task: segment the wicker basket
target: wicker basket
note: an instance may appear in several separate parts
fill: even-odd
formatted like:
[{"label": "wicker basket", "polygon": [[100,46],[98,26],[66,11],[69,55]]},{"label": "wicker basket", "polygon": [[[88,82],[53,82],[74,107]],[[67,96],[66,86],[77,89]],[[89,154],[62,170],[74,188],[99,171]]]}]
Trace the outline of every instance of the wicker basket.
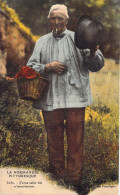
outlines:
[{"label": "wicker basket", "polygon": [[42,77],[37,76],[37,77],[31,79],[27,79],[22,77],[23,78],[18,78],[17,80],[19,95],[21,99],[26,100],[32,100],[30,101],[36,100],[40,100],[42,97],[49,84],[49,81],[46,79]]}]

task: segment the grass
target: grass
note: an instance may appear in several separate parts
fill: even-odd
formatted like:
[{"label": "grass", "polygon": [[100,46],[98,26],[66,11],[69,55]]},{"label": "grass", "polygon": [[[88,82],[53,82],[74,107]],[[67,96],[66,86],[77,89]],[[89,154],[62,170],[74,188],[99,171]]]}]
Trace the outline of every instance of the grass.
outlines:
[{"label": "grass", "polygon": [[[105,63],[105,67],[100,71],[96,73],[90,73],[90,78],[93,97],[93,104],[87,108],[86,113],[86,121],[85,144],[85,164],[84,175],[87,176],[88,181],[89,185],[97,183],[103,183],[109,181],[113,181],[118,180],[118,169],[119,161],[118,163],[119,137],[119,89],[119,66],[115,64],[113,60],[108,60],[106,59]],[[86,183],[86,178],[85,181]]]}]

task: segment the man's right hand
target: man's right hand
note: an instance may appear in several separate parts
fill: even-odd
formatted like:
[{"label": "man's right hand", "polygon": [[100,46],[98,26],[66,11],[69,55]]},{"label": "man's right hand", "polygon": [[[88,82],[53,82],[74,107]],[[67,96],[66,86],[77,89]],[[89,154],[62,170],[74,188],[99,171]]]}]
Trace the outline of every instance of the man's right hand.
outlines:
[{"label": "man's right hand", "polygon": [[62,74],[66,73],[67,69],[68,69],[67,66],[59,62],[55,61],[52,62],[48,64],[46,64],[45,68],[46,72],[53,72],[61,75]]}]

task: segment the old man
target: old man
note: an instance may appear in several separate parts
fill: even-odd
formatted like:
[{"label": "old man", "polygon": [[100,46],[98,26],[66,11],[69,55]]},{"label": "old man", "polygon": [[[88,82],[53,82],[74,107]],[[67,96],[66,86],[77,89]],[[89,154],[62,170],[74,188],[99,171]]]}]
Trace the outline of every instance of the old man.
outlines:
[{"label": "old man", "polygon": [[[66,28],[68,21],[69,15],[68,17],[67,6],[58,4],[52,6],[49,12],[48,18],[50,22],[52,31],[44,36],[40,37],[36,44],[32,55],[29,60],[27,64],[29,66],[40,73],[41,75],[49,80],[49,88],[45,93],[41,101],[34,102],[34,107],[42,110],[43,115],[46,129],[47,133],[47,138],[49,157],[50,172],[58,178],[63,178],[67,183],[76,184],[80,181],[83,166],[84,148],[84,131],[85,111],[85,107],[89,106],[92,102],[91,97],[91,93],[89,81],[89,70],[93,70],[97,71],[101,69],[104,65],[104,59],[102,54],[100,50],[96,48],[91,49],[79,50],[76,46],[74,42],[74,32],[70,31]],[[66,130],[67,140],[67,153],[66,166],[65,164],[64,141],[64,130]]]}]

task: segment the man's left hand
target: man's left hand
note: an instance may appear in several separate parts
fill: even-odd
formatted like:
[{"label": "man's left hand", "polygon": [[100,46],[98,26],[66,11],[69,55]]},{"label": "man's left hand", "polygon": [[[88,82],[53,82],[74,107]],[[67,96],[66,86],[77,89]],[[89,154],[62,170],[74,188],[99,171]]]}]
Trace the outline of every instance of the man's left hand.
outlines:
[{"label": "man's left hand", "polygon": [[15,82],[17,80],[13,77],[9,77],[7,76],[5,77],[6,81],[11,82]]}]

